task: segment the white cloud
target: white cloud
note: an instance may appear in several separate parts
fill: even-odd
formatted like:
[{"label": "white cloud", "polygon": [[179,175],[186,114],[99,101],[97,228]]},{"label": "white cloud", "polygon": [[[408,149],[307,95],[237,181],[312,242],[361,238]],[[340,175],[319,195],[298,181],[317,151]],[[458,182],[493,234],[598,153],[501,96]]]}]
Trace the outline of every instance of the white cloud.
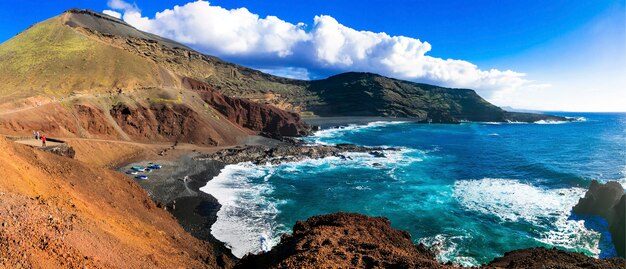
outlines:
[{"label": "white cloud", "polygon": [[130,11],[135,11],[139,12],[139,8],[134,4],[130,4],[122,0],[109,0],[107,3],[108,6],[113,9],[119,10],[123,10],[127,12]]},{"label": "white cloud", "polygon": [[431,49],[431,44],[415,38],[356,30],[343,25],[331,16],[324,15],[316,16],[311,28],[307,30],[304,23],[290,23],[273,16],[261,17],[244,8],[226,9],[201,0],[157,12],[153,18],[144,17],[137,6],[126,3],[121,0],[109,0],[109,7],[123,11],[123,20],[141,30],[160,35],[189,45],[205,53],[219,56],[246,57],[262,59],[270,65],[282,64],[295,67],[291,70],[283,68],[278,70],[286,74],[297,72],[301,79],[305,69],[344,71],[365,71],[418,82],[427,82],[444,86],[476,89],[482,96],[496,102],[506,100],[507,94],[525,89],[537,89],[545,86],[536,84],[524,78],[526,74],[507,70],[482,70],[472,63],[462,60],[437,58],[426,55]]},{"label": "white cloud", "polygon": [[121,19],[121,13],[111,10],[103,10],[102,13],[103,13],[110,16],[120,19]]},{"label": "white cloud", "polygon": [[272,54],[281,57],[285,57],[293,53],[292,48],[298,43],[308,40],[309,36],[303,29],[303,24],[292,24],[284,21],[274,16],[269,16],[262,18],[250,12],[245,8],[241,8],[228,10],[217,6],[211,6],[209,2],[203,1],[197,1],[156,13],[153,19],[143,17],[138,9],[132,8],[123,8],[124,12],[123,19],[127,22],[141,30],[157,34],[191,45],[200,50],[220,55]]}]

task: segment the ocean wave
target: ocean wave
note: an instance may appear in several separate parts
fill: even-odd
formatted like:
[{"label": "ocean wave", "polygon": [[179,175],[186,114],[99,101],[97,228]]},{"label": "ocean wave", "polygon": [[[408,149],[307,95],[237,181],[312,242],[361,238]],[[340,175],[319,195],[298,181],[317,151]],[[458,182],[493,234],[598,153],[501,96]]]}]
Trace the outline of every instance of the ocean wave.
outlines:
[{"label": "ocean wave", "polygon": [[464,236],[457,236],[441,234],[437,234],[437,235],[429,237],[425,237],[419,240],[419,242],[429,247],[436,254],[439,261],[443,263],[452,262],[458,265],[465,267],[469,267],[479,265],[478,261],[471,257],[463,256],[459,254],[459,243],[462,241],[467,239],[470,235]]},{"label": "ocean wave", "polygon": [[[380,169],[380,164],[384,167],[397,167],[406,166],[423,159],[413,156],[416,150],[406,149],[399,150],[383,150],[384,157],[375,157],[368,153],[344,153],[344,157],[333,156],[319,159],[306,159],[302,161],[278,164],[255,165],[249,162],[232,165],[228,165],[221,170],[219,175],[213,178],[200,190],[214,196],[222,206],[217,214],[217,220],[211,228],[212,234],[230,248],[235,256],[240,257],[248,253],[257,253],[268,246],[273,247],[278,243],[282,234],[290,232],[289,228],[276,222],[275,219],[280,212],[278,208],[284,201],[275,200],[271,198],[273,189],[271,177],[276,174],[285,173],[306,173],[314,169],[330,170],[335,169],[344,169],[348,167],[364,169]],[[352,189],[361,191],[372,190],[366,186],[356,186]]]},{"label": "ocean wave", "polygon": [[588,120],[584,117],[565,117],[576,122],[585,122]]},{"label": "ocean wave", "polygon": [[511,179],[503,179],[486,178],[478,180],[461,180],[454,183],[454,196],[462,206],[469,210],[496,217],[503,222],[512,222],[525,221],[544,230],[535,240],[552,246],[556,246],[574,250],[584,250],[593,255],[597,256],[600,252],[599,246],[600,234],[585,228],[583,220],[569,220],[571,209],[584,194],[586,190],[579,188],[543,189]]},{"label": "ocean wave", "polygon": [[[251,163],[243,163],[232,165],[228,165],[215,177],[199,190],[213,195],[222,206],[217,213],[217,220],[211,228],[211,233],[219,240],[225,243],[232,251],[235,256],[240,257],[248,253],[256,253],[267,247],[276,245],[280,239],[276,235],[289,231],[286,227],[277,223],[273,220],[279,212],[277,207],[281,202],[271,200],[266,197],[274,190],[267,180],[273,171],[266,169],[260,169]],[[262,182],[252,182],[256,178],[261,178]]]},{"label": "ocean wave", "polygon": [[375,121],[364,125],[352,124],[344,126],[340,126],[335,128],[331,128],[319,130],[315,132],[312,136],[307,137],[306,140],[316,144],[332,144],[322,140],[329,139],[336,139],[342,137],[345,133],[350,132],[355,132],[375,128],[393,125],[409,123],[408,121]]}]

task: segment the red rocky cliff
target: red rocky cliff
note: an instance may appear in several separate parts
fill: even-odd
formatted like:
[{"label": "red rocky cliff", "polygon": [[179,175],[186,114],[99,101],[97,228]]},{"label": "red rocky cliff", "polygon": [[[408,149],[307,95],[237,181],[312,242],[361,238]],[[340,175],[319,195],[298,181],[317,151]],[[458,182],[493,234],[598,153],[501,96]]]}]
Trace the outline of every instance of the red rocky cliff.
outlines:
[{"label": "red rocky cliff", "polygon": [[200,81],[184,77],[183,82],[184,86],[197,92],[205,102],[216,109],[228,119],[232,122],[254,131],[265,133],[275,136],[301,136],[310,133],[310,126],[303,122],[298,114],[285,111],[270,105],[260,104],[244,99],[226,96],[210,85]]}]

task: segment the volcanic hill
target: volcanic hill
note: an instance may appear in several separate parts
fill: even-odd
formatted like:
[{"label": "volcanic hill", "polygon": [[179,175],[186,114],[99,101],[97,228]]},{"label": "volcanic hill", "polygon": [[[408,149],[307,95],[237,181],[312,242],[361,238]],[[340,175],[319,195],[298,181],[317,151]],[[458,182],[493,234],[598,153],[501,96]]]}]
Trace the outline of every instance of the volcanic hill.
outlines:
[{"label": "volcanic hill", "polygon": [[21,135],[39,129],[52,136],[94,138],[139,141],[178,141],[209,145],[235,145],[250,134],[267,133],[274,135],[293,136],[307,134],[308,128],[297,115],[407,117],[437,122],[478,121],[535,121],[541,119],[565,120],[564,118],[545,115],[506,112],[484,100],[472,90],[446,88],[392,79],[369,73],[347,73],[316,81],[300,81],[273,76],[199,53],[188,47],[171,40],[137,30],[121,20],[94,11],[71,9],[58,16],[36,24],[0,45],[0,133]]},{"label": "volcanic hill", "polygon": [[62,137],[77,137],[140,141],[180,141],[214,146],[239,144],[248,135],[262,132],[286,136],[306,135],[309,127],[302,122],[297,114],[284,111],[276,107],[222,95],[215,86],[195,79],[221,75],[223,62],[215,58],[199,54],[178,43],[136,30],[124,22],[100,13],[74,9],[35,25],[0,45],[0,133],[23,135],[39,129],[50,135]]}]

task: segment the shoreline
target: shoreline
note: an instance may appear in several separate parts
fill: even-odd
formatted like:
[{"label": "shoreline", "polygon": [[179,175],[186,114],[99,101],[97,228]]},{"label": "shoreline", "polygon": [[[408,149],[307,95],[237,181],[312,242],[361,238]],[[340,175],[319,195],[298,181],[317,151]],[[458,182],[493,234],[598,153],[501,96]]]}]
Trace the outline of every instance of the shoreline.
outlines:
[{"label": "shoreline", "polygon": [[[223,168],[230,164],[234,164],[254,160],[266,160],[271,159],[278,162],[291,162],[309,158],[321,158],[331,156],[338,156],[346,152],[368,152],[372,154],[381,154],[380,151],[393,149],[374,147],[364,147],[352,145],[339,145],[335,146],[319,145],[315,147],[296,145],[260,136],[251,136],[242,145],[220,148],[203,152],[197,151],[180,152],[168,158],[154,156],[152,159],[144,154],[142,160],[135,159],[123,163],[114,168],[119,172],[123,173],[139,184],[159,207],[170,212],[184,229],[195,237],[215,244],[220,247],[216,250],[220,254],[224,254],[236,259],[225,243],[215,238],[211,232],[211,228],[217,220],[217,214],[222,206],[214,196],[199,190],[211,180],[220,174]],[[125,174],[134,166],[147,167],[151,164],[161,164],[162,168],[138,174],[149,176],[146,180],[134,178],[137,175]],[[297,159],[283,158],[294,155]]]},{"label": "shoreline", "polygon": [[157,169],[150,172],[140,174],[148,176],[147,180],[136,179],[134,175],[125,175],[130,177],[144,189],[157,206],[171,213],[182,227],[193,236],[199,239],[210,242],[217,246],[215,250],[217,255],[224,254],[234,258],[229,248],[222,242],[216,239],[211,233],[211,227],[217,220],[217,213],[222,207],[214,196],[198,190],[219,173],[226,164],[217,161],[207,160],[196,160],[197,153],[191,153],[170,161],[141,161],[127,164],[118,168],[119,172],[124,173],[133,166],[145,167],[152,163],[162,164],[162,169]]},{"label": "shoreline", "polygon": [[[124,174],[141,186],[158,207],[168,211],[186,231],[196,238],[209,242],[216,246],[216,255],[224,254],[233,259],[237,259],[225,243],[215,238],[211,233],[211,227],[217,220],[217,213],[222,206],[215,197],[200,190],[211,180],[220,174],[222,169],[229,163],[199,157],[209,154],[213,154],[220,151],[251,147],[262,147],[273,148],[290,145],[289,143],[261,136],[250,136],[239,145],[224,147],[198,148],[184,144],[165,147],[159,151],[165,155],[161,155],[155,151],[145,152],[120,161],[117,165],[109,166],[114,170]],[[148,176],[147,180],[137,179],[135,175],[125,174],[134,166],[147,167],[151,164],[161,164],[162,168],[139,174]]]}]

